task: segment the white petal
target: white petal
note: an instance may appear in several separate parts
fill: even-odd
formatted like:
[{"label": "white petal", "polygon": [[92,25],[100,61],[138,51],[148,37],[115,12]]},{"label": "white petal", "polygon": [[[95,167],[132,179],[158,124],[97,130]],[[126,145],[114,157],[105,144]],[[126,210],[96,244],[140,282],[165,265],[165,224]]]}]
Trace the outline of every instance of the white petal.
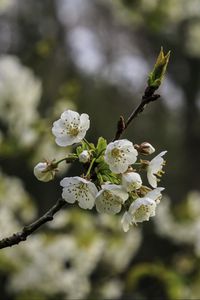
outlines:
[{"label": "white petal", "polygon": [[161,196],[161,192],[165,189],[162,187],[158,187],[160,188],[157,188],[147,193],[146,196],[147,197],[155,201]]},{"label": "white petal", "polygon": [[62,197],[66,202],[71,203],[75,203],[76,199],[77,200],[74,196],[74,193],[72,192],[72,188],[63,188]]},{"label": "white petal", "polygon": [[75,177],[67,177],[63,178],[60,182],[60,185],[63,187],[67,187],[73,184],[78,184],[81,178],[77,176]]},{"label": "white petal", "polygon": [[125,212],[121,220],[123,230],[125,231],[123,232],[127,232],[132,224],[132,216],[129,212]]},{"label": "white petal", "polygon": [[103,189],[97,194],[95,202],[97,211],[100,213],[115,214],[119,213],[121,209],[121,204],[123,201],[124,200],[120,199],[113,194],[112,191],[107,190]]},{"label": "white petal", "polygon": [[78,142],[75,141],[78,140],[73,137],[67,136],[63,136],[61,137],[56,137],[55,141],[57,145],[61,146],[62,147],[70,146],[71,145]]},{"label": "white petal", "polygon": [[124,173],[126,171],[127,171],[129,165],[130,164],[117,162],[111,165],[110,163],[109,167],[112,172],[117,174]]},{"label": "white petal", "polygon": [[80,130],[88,131],[87,130],[89,129],[90,125],[89,115],[84,113],[82,115],[81,113],[80,120]]},{"label": "white petal", "polygon": [[127,200],[129,196],[127,192],[125,191],[121,185],[111,184],[104,184],[103,186],[102,184],[102,189],[111,191],[113,195],[114,195],[119,198],[119,202],[122,203],[123,203]]},{"label": "white petal", "polygon": [[64,111],[61,115],[61,120],[62,120],[68,123],[75,122],[77,124],[79,124],[80,118],[80,117],[79,113],[71,110],[68,110]]},{"label": "white petal", "polygon": [[157,179],[155,175],[153,174],[152,174],[151,170],[148,170],[147,168],[147,178],[150,185],[154,188],[158,187],[157,186]]}]

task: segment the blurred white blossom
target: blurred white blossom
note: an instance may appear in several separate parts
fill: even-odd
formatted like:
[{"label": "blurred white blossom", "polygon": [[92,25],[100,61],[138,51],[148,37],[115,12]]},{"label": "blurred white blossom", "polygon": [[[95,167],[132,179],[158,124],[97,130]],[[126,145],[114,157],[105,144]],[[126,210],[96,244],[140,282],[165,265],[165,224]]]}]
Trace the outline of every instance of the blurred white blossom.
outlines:
[{"label": "blurred white blossom", "polygon": [[[0,238],[4,238],[8,235],[13,233],[20,229],[22,225],[20,219],[24,222],[30,222],[36,215],[36,210],[31,201],[30,202],[30,197],[27,192],[26,192],[20,179],[13,177],[9,177],[0,172]],[[19,219],[15,217],[16,213],[18,215]]]},{"label": "blurred white blossom", "polygon": [[40,80],[36,78],[32,71],[27,67],[22,65],[18,58],[16,56],[6,55],[2,55],[0,58],[0,99],[1,97],[0,106],[0,118],[5,124],[8,128],[10,133],[16,138],[18,142],[24,145],[24,146],[32,144],[35,140],[37,136],[33,127],[34,123],[38,118],[37,108],[41,95],[42,90]]}]

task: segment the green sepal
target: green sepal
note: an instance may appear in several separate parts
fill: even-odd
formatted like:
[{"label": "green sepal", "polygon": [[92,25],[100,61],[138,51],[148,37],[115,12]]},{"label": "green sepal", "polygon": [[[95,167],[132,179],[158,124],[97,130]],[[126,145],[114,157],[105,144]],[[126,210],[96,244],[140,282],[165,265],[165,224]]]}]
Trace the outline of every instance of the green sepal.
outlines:
[{"label": "green sepal", "polygon": [[81,145],[76,148],[76,152],[78,156],[85,150],[90,151],[95,151],[95,147],[93,143],[87,143],[84,141],[82,141],[82,145]]},{"label": "green sepal", "polygon": [[76,149],[76,152],[78,156],[83,152],[83,147],[82,146],[78,146]]}]

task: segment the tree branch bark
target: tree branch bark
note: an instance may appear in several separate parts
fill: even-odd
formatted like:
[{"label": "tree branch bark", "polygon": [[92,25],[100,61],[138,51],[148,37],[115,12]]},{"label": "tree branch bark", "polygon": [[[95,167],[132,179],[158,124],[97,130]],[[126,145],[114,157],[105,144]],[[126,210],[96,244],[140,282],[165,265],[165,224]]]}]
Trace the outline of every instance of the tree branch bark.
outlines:
[{"label": "tree branch bark", "polygon": [[156,94],[155,93],[155,92],[157,88],[149,87],[148,86],[145,90],[144,95],[143,95],[140,103],[132,112],[126,121],[124,119],[121,115],[117,125],[117,130],[114,138],[113,141],[118,140],[133,120],[134,119],[143,111],[147,104],[160,98],[160,95]]}]

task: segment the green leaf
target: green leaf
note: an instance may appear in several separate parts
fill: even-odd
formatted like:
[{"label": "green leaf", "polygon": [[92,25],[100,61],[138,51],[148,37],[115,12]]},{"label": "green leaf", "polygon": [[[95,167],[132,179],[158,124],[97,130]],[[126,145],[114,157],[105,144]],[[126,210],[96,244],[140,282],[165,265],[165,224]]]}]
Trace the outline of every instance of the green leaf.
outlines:
[{"label": "green leaf", "polygon": [[102,138],[104,137],[99,137],[96,149],[96,153],[97,157],[102,154],[103,154],[103,153],[105,150],[107,146],[107,142],[106,139]]}]

